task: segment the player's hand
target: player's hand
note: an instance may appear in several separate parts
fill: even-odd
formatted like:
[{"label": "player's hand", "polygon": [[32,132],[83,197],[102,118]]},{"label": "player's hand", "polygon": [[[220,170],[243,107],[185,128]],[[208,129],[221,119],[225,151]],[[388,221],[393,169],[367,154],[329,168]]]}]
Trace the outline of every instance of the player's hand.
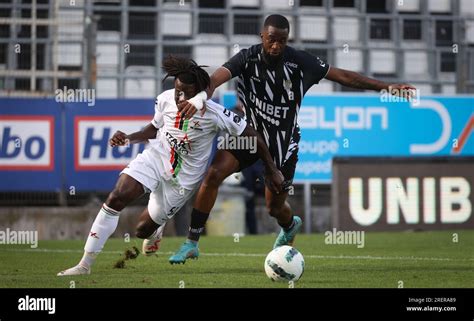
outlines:
[{"label": "player's hand", "polygon": [[408,84],[391,84],[389,87],[389,93],[395,96],[398,96],[409,100],[410,99],[414,98],[416,89],[417,88],[413,86]]},{"label": "player's hand", "polygon": [[185,101],[181,101],[177,104],[178,110],[183,118],[185,119],[189,119],[197,112],[197,108],[188,101],[184,100]]},{"label": "player's hand", "polygon": [[126,134],[120,131],[116,131],[112,137],[109,142],[111,147],[120,146],[124,146],[129,144],[129,141]]},{"label": "player's hand", "polygon": [[265,183],[272,193],[276,194],[280,194],[282,190],[282,185],[284,182],[284,177],[280,170],[276,169],[271,170],[267,170],[265,173]]},{"label": "player's hand", "polygon": [[[185,119],[189,119],[193,117],[198,110],[195,106],[188,101],[180,101],[177,106],[179,111],[184,118]],[[206,110],[206,105],[204,104],[201,110],[201,111],[200,115],[203,116]]]}]

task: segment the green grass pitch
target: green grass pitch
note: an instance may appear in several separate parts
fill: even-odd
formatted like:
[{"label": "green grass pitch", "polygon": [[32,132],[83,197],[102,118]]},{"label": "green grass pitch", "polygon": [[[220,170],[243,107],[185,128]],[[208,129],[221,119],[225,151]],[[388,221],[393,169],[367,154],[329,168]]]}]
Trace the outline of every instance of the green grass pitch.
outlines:
[{"label": "green grass pitch", "polygon": [[[110,239],[94,265],[91,276],[57,277],[56,273],[77,264],[82,255],[83,241],[40,241],[37,249],[32,249],[27,245],[0,245],[0,288],[68,288],[72,286],[79,288],[180,288],[277,288],[290,287],[287,283],[273,282],[266,277],[263,266],[265,256],[271,249],[275,235],[243,236],[236,243],[233,237],[218,237],[202,236],[200,244],[201,255],[198,260],[189,260],[185,265],[170,265],[167,258],[184,242],[184,237],[164,237],[159,254],[151,257],[140,255],[135,260],[127,260],[124,269],[114,268],[114,264],[122,257],[125,250],[136,246],[141,249],[141,240],[133,239],[128,243],[121,239]],[[396,288],[402,285],[406,288],[474,288],[474,230],[460,230],[458,231],[414,232],[366,232],[365,237],[365,247],[360,249],[355,245],[325,245],[325,234],[298,235],[294,246],[305,256],[305,271],[301,279],[294,284],[294,288]]]}]

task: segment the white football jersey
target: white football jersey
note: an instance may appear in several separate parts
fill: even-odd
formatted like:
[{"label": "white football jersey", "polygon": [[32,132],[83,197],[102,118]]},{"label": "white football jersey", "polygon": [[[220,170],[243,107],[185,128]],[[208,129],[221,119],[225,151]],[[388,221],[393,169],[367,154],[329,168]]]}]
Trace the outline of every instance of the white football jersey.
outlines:
[{"label": "white football jersey", "polygon": [[214,138],[219,131],[223,130],[234,136],[239,136],[244,130],[246,126],[246,121],[234,113],[211,100],[206,101],[206,111],[202,117],[199,110],[190,120],[184,120],[178,113],[178,109],[174,97],[175,90],[171,89],[164,92],[157,97],[155,104],[155,113],[152,123],[159,130],[155,140],[150,140],[150,147],[158,152],[161,172],[162,178],[174,180],[186,189],[193,189],[204,177],[212,150]]}]

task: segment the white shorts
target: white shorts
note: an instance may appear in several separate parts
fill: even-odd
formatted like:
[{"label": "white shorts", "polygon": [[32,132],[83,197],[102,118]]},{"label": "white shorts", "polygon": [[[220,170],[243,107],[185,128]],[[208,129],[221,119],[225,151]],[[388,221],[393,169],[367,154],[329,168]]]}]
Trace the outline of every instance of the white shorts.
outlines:
[{"label": "white shorts", "polygon": [[199,185],[198,183],[192,190],[183,187],[173,180],[165,179],[161,173],[160,161],[154,153],[153,149],[146,149],[135,158],[120,174],[124,173],[132,177],[143,185],[145,192],[151,192],[148,204],[148,209],[150,216],[155,223],[162,225],[172,217],[193,195]]}]

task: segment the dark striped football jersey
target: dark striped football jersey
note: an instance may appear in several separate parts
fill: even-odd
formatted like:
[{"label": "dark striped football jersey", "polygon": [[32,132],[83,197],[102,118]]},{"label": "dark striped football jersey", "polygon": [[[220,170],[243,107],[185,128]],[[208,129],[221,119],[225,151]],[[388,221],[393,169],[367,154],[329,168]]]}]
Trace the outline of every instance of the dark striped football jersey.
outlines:
[{"label": "dark striped football jersey", "polygon": [[242,50],[222,66],[230,70],[232,77],[238,77],[238,95],[239,99],[245,107],[247,122],[263,136],[277,166],[281,168],[293,153],[297,153],[300,136],[300,130],[297,122],[298,114],[303,97],[309,88],[325,77],[329,70],[329,65],[318,57],[312,55],[304,51],[287,46],[279,63],[272,67],[265,63],[263,58],[262,45],[260,44]]}]

